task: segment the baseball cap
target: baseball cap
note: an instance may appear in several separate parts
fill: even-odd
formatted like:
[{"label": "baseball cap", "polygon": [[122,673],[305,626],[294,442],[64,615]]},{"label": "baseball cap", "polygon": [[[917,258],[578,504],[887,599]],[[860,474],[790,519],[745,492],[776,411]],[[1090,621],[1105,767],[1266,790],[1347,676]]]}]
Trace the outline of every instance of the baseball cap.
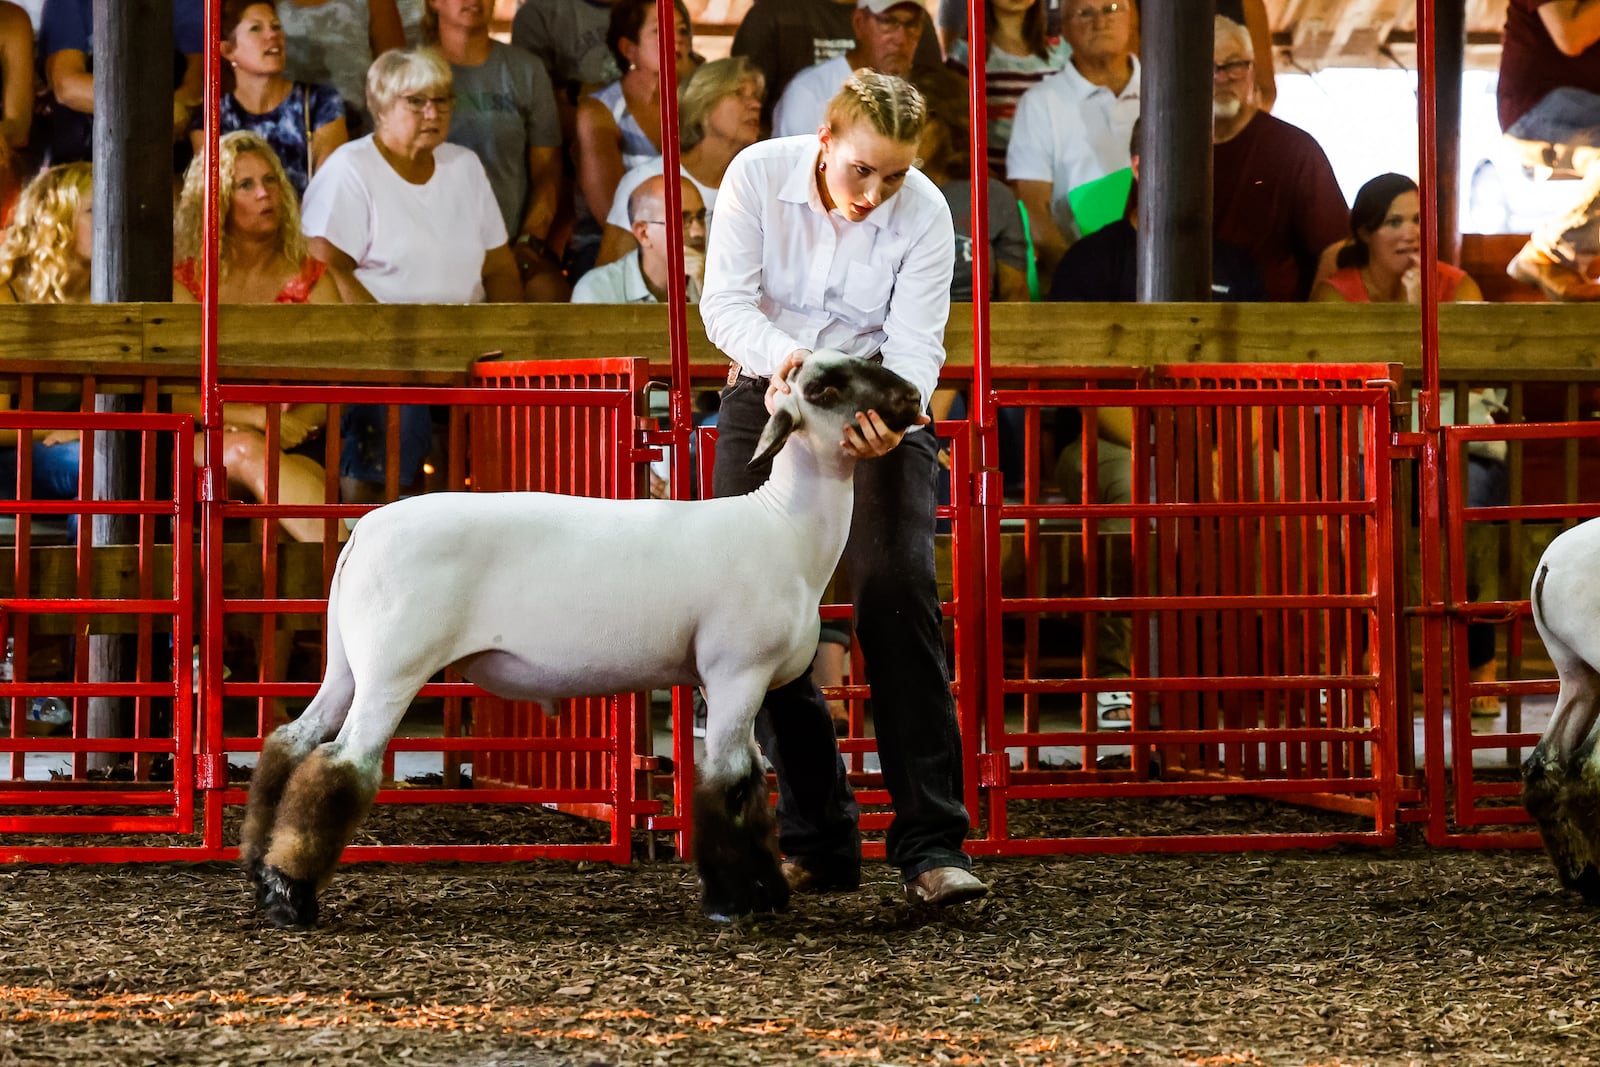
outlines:
[{"label": "baseball cap", "polygon": [[922,7],[916,0],[857,0],[857,7],[871,12],[875,14],[883,14],[895,7],[904,6]]}]

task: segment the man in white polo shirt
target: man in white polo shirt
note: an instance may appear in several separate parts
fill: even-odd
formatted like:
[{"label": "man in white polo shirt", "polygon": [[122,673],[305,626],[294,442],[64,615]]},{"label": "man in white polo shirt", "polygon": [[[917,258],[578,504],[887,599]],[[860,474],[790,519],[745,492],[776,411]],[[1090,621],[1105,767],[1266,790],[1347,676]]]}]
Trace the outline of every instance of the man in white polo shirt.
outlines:
[{"label": "man in white polo shirt", "polygon": [[1133,19],[1132,0],[1069,0],[1063,19],[1065,36],[1071,47],[1071,60],[1063,69],[1027,91],[1018,103],[1007,159],[1007,177],[1027,210],[1042,277],[1050,277],[1069,244],[1078,236],[1068,199],[1070,190],[1130,165],[1129,142],[1134,121],[1139,117],[1140,67],[1132,48]]},{"label": "man in white polo shirt", "polygon": [[867,68],[904,78],[909,76],[928,17],[921,5],[913,0],[857,0],[852,22],[856,46],[843,55],[819,62],[796,74],[785,89],[773,112],[772,137],[779,137],[817,133],[828,104],[855,69]]},{"label": "man in white polo shirt", "polygon": [[[628,201],[629,222],[639,247],[620,259],[589,271],[576,282],[571,299],[575,303],[627,303],[664,301],[667,295],[669,265],[665,210],[665,178],[659,174],[650,177],[635,188]],[[703,273],[706,238],[706,208],[693,181],[680,179],[684,256],[688,302],[697,302]]]}]

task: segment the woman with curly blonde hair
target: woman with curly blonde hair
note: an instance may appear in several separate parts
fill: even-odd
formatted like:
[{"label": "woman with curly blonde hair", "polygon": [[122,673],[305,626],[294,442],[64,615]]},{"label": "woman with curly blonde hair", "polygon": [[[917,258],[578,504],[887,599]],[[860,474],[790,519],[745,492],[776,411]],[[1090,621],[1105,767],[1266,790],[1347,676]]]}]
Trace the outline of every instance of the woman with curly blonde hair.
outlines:
[{"label": "woman with curly blonde hair", "polygon": [[[322,262],[308,254],[294,193],[278,157],[264,139],[251,131],[236,131],[219,141],[219,303],[340,303],[339,295]],[[244,487],[261,501],[291,504],[327,503],[325,471],[317,458],[322,448],[306,446],[326,424],[327,408],[320,404],[282,405],[277,415],[279,428],[278,481],[275,497],[268,492],[266,430],[270,411],[261,404],[233,403],[224,405],[224,461],[230,483]],[[197,303],[202,294],[201,248],[204,212],[204,160],[198,156],[188,169],[177,214],[173,299],[177,303]],[[324,520],[285,516],[278,521],[289,536],[301,541],[322,541]],[[199,415],[199,396],[174,396],[173,411]],[[202,437],[195,435],[195,464],[205,462]]]},{"label": "woman with curly blonde hair", "polygon": [[[0,303],[85,303],[89,301],[93,236],[91,166],[86,162],[77,162],[49,168],[32,179],[18,197],[13,221],[0,245]],[[30,497],[37,500],[69,500],[78,497],[80,450],[78,430],[38,430],[32,432]],[[19,430],[0,430],[0,499],[17,499]],[[10,394],[0,394],[0,410],[11,410]],[[74,516],[68,523],[75,540],[77,520]]]},{"label": "woman with curly blonde hair", "polygon": [[[298,204],[281,161],[266,140],[252,131],[237,131],[223,136],[219,143],[219,194],[216,211],[219,234],[219,303],[340,303],[339,295],[331,279],[324,277],[327,265],[311,256],[302,233]],[[205,163],[198,155],[187,170],[176,216],[174,251],[174,302],[196,303],[202,294],[200,255],[203,236]]]},{"label": "woman with curly blonde hair", "polygon": [[85,303],[90,299],[90,260],[93,238],[91,165],[83,161],[49,168],[35,177],[19,195],[13,222],[0,246],[0,303]]}]

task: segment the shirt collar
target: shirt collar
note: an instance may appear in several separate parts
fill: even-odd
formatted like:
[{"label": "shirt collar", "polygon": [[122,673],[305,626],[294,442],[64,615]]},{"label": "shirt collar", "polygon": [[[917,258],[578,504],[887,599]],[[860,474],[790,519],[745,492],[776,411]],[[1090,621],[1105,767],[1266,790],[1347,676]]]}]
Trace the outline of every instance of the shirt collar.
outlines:
[{"label": "shirt collar", "polygon": [[636,248],[622,260],[626,265],[623,272],[623,281],[625,300],[630,303],[639,302],[656,302],[648,287],[642,273],[641,252]]},{"label": "shirt collar", "polygon": [[1131,56],[1131,77],[1119,97],[1107,88],[1088,81],[1069,60],[1058,73],[1061,83],[1077,101],[1084,101],[1098,93],[1112,95],[1117,99],[1140,99],[1140,66],[1137,56]]}]

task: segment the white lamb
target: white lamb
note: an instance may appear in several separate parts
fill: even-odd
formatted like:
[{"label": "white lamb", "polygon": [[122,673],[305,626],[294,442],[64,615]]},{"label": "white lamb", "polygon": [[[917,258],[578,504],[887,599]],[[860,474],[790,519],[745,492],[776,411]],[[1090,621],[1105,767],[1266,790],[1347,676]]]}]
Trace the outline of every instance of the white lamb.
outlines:
[{"label": "white lamb", "polygon": [[770,481],[747,496],[701,501],[605,500],[536,493],[426,495],[392,504],[365,516],[341,553],[328,597],[328,666],[318,694],[301,716],[268,736],[254,774],[241,839],[241,860],[255,885],[258,907],[275,926],[314,926],[319,892],[379,789],[383,751],[416,693],[433,674],[452,665],[471,681],[505,698],[539,701],[686,685],[701,686],[709,708],[706,754],[693,802],[705,913],[719,918],[782,908],[788,902],[752,723],[766,692],[801,675],[816,650],[819,600],[842,554],[852,519],[854,459],[843,450],[844,427],[860,411],[876,410],[891,429],[902,432],[920,417],[918,390],[882,366],[828,351],[808,357],[763,433],[753,464],[775,455]]}]

